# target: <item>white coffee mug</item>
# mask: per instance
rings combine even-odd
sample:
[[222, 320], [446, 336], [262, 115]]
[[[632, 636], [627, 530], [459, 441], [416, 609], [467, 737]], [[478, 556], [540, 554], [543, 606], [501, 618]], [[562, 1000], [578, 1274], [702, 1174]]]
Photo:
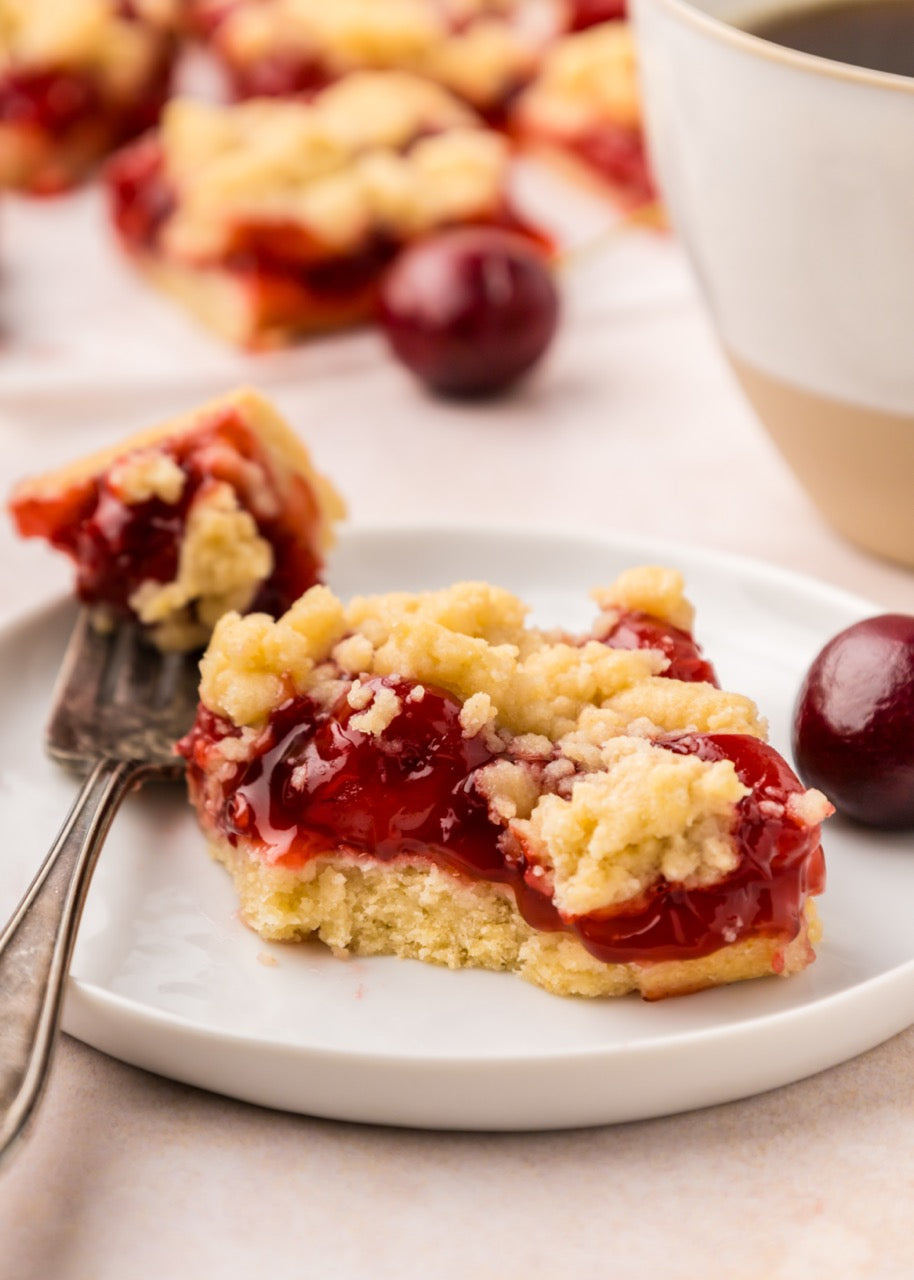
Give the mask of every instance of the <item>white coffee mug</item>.
[[914, 566], [914, 78], [872, 71], [789, 50], [740, 29], [772, 12], [808, 6], [810, 0], [733, 0], [635, 0], [634, 9], [649, 146], [671, 222], [690, 256], [721, 341], [742, 385], [774, 440], [820, 510], [845, 535], [872, 551]]

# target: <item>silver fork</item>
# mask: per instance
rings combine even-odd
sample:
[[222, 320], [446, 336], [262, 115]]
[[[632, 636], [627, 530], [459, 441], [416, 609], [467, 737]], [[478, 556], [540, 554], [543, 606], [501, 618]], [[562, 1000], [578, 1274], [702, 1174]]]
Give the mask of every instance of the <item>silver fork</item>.
[[83, 610], [72, 633], [56, 685], [45, 745], [51, 757], [84, 777], [83, 785], [44, 863], [0, 936], [0, 1164], [22, 1135], [43, 1093], [56, 1043], [65, 985], [80, 917], [101, 846], [122, 799], [133, 788], [149, 778], [180, 779], [184, 762], [173, 754], [173, 743], [190, 727], [196, 705], [197, 664], [179, 654], [163, 656], [145, 642], [136, 628], [125, 625], [108, 634], [99, 633]]

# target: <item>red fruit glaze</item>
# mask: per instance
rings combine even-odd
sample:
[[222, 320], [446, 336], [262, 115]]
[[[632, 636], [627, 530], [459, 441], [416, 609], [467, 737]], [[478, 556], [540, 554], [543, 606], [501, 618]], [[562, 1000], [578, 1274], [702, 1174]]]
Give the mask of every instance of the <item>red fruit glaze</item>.
[[101, 107], [98, 91], [92, 79], [78, 70], [46, 69], [8, 70], [0, 80], [0, 121], [6, 124], [24, 125], [54, 134], [67, 130], [97, 114]]
[[115, 156], [107, 166], [106, 177], [113, 221], [125, 245], [134, 252], [149, 250], [155, 245], [161, 227], [175, 208], [175, 196], [165, 179], [163, 151], [157, 139], [151, 135], [141, 139]]
[[393, 352], [430, 390], [449, 396], [479, 396], [501, 392], [522, 376], [543, 356], [555, 333], [559, 311], [558, 293], [544, 254], [523, 237], [488, 227], [455, 229], [430, 236], [405, 250], [389, 270], [381, 289], [380, 318]]
[[647, 649], [659, 649], [669, 660], [669, 667], [662, 673], [665, 677], [688, 682], [705, 682], [720, 687], [713, 666], [703, 658], [700, 648], [689, 633], [649, 614], [639, 611], [621, 612], [614, 626], [603, 639], [609, 647], [628, 650]]
[[7, 70], [0, 78], [0, 124], [26, 131], [43, 158], [28, 179], [28, 190], [38, 194], [52, 194], [72, 184], [83, 175], [85, 169], [115, 147], [155, 125], [167, 95], [173, 53], [172, 42], [164, 36], [158, 37], [160, 47], [151, 69], [129, 98], [112, 101], [95, 75], [80, 69], [49, 66]]
[[252, 759], [228, 775], [206, 772], [207, 751], [233, 727], [204, 710], [179, 749], [187, 759], [190, 789], [204, 825], [236, 844], [241, 838], [267, 861], [295, 867], [320, 854], [337, 850], [387, 861], [412, 857], [431, 861], [467, 877], [509, 886], [525, 919], [536, 929], [575, 932], [594, 955], [607, 962], [648, 962], [704, 956], [741, 937], [760, 934], [789, 940], [797, 935], [805, 895], [822, 890], [823, 869], [817, 828], [804, 827], [784, 809], [789, 796], [803, 789], [784, 761], [767, 744], [739, 735], [688, 735], [662, 741], [669, 750], [710, 760], [731, 759], [751, 794], [739, 803], [733, 837], [740, 856], [736, 870], [712, 888], [688, 890], [663, 883], [623, 911], [563, 920], [549, 896], [548, 881], [512, 834], [490, 819], [485, 801], [475, 788], [474, 772], [493, 757], [481, 738], [464, 738], [456, 699], [427, 687], [420, 701], [410, 701], [411, 682], [392, 677], [367, 681], [368, 686], [393, 688], [403, 708], [382, 735], [366, 735], [351, 724], [354, 713], [344, 696], [330, 712], [306, 698], [293, 698], [275, 712]]
[[647, 156], [642, 132], [639, 128], [605, 123], [565, 143], [584, 163], [615, 185], [633, 208], [655, 200], [657, 192]]
[[[236, 413], [227, 411], [198, 431], [155, 446], [176, 462], [187, 478], [179, 500], [171, 504], [157, 497], [133, 505], [122, 501], [108, 474], [90, 478], [53, 497], [31, 496], [12, 500], [11, 511], [20, 535], [42, 537], [69, 555], [76, 565], [78, 596], [87, 603], [102, 603], [127, 612], [129, 598], [143, 581], [168, 582], [176, 576], [181, 541], [189, 510], [195, 498], [218, 480], [233, 485], [243, 505], [253, 512], [260, 532], [274, 549], [275, 568], [251, 607], [280, 613], [318, 579], [320, 565], [313, 548], [318, 515], [314, 494], [301, 476], [291, 476], [280, 490], [258, 440]], [[276, 504], [276, 515], [256, 516], [257, 503], [249, 493], [245, 467], [255, 463]]]
[[570, 31], [579, 31], [604, 22], [616, 20], [624, 20], [627, 16], [627, 0], [566, 0], [566, 8], [568, 12], [566, 29]]
[[889, 613], [859, 622], [835, 636], [821, 651], [812, 664], [799, 693], [794, 716], [794, 753], [801, 776], [812, 786], [820, 788], [843, 814], [871, 826], [890, 828], [914, 827], [914, 616]]

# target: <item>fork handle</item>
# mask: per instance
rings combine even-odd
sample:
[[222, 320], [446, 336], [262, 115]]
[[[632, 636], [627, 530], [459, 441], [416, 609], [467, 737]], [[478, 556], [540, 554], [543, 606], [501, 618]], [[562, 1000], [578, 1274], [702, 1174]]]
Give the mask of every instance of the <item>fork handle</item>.
[[102, 758], [87, 777], [47, 857], [0, 938], [0, 1164], [22, 1134], [42, 1094], [48, 1076], [57, 1036], [65, 986], [79, 921], [100, 849], [120, 802], [145, 771], [143, 763]]

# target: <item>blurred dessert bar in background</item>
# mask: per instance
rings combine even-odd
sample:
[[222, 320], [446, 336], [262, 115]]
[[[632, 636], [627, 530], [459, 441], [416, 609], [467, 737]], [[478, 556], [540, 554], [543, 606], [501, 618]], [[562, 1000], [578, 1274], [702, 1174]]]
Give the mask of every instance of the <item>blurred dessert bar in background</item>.
[[637, 65], [637, 52], [632, 28], [625, 19], [601, 23], [564, 36], [549, 50], [536, 81], [520, 96], [512, 116], [517, 135], [534, 149], [596, 178], [628, 207], [637, 207], [655, 200], [655, 188], [645, 147]]
[[436, 83], [401, 71], [354, 72], [309, 100], [260, 98], [227, 107], [174, 99], [166, 109], [161, 128], [123, 151], [108, 170], [115, 224], [128, 253], [149, 278], [225, 338], [248, 347], [280, 345], [306, 333], [357, 323], [375, 315], [379, 278], [400, 248], [444, 227], [469, 224], [505, 227], [543, 239], [513, 211], [508, 186], [509, 149], [504, 136], [486, 127], [470, 108]]
[[168, 93], [177, 40], [179, 0], [0, 0], [0, 186], [44, 195], [63, 190], [84, 178], [110, 150], [154, 124]]
[[[524, 5], [516, 0], [210, 0], [192, 0], [192, 20], [227, 69], [235, 93], [240, 97], [310, 93], [354, 70], [405, 69], [435, 81], [462, 98], [490, 120], [502, 118], [507, 103], [535, 71], [539, 48], [555, 21], [548, 7]], [[535, 12], [545, 18], [545, 24], [528, 21]]]

